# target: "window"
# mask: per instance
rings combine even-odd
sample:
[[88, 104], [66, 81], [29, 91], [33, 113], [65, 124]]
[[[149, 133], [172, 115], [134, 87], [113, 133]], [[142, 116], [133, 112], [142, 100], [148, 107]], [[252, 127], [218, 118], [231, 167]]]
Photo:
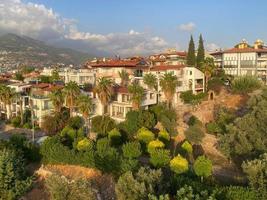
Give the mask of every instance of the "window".
[[150, 93], [150, 99], [153, 99], [154, 97], [154, 93]]
[[192, 71], [189, 71], [189, 74], [192, 75]]
[[130, 95], [124, 94], [122, 94], [122, 102], [129, 102], [130, 100]]

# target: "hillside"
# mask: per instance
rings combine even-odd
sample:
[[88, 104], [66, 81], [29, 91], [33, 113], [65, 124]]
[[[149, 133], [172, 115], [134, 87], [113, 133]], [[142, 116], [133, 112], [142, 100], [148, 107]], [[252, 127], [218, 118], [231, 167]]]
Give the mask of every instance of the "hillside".
[[58, 48], [48, 45], [41, 41], [37, 40], [24, 36], [20, 36], [13, 34], [9, 33], [0, 37], [0, 66], [5, 67], [13, 67], [21, 65], [27, 65], [39, 67], [46, 66], [58, 63], [70, 64], [79, 65], [87, 59], [94, 56], [70, 49], [64, 48]]

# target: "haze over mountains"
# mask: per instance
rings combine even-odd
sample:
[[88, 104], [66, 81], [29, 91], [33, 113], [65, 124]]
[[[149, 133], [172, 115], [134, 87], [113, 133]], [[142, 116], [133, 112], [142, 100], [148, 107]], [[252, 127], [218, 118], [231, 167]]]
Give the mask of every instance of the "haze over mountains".
[[[0, 36], [0, 66], [12, 66], [27, 65], [39, 67], [40, 66], [46, 66], [61, 63], [68, 65], [68, 64], [79, 65], [88, 59], [99, 55], [86, 53], [68, 48], [63, 48], [64, 45], [57, 44], [51, 45], [39, 40], [33, 39], [29, 37], [25, 36], [19, 36], [15, 34], [8, 33]], [[73, 46], [75, 48], [74, 44], [66, 43], [65, 47]]]

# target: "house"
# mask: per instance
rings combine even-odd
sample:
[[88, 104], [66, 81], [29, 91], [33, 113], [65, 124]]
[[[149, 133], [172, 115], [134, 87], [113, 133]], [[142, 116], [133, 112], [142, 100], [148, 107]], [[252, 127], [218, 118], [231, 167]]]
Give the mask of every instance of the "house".
[[170, 49], [166, 51], [168, 52], [153, 55], [149, 56], [149, 62], [150, 62], [152, 66], [171, 65], [185, 65], [186, 63], [186, 59], [187, 53], [183, 51], [177, 51], [174, 49]]
[[250, 75], [254, 75], [261, 79], [266, 85], [267, 81], [267, 48], [261, 40], [255, 41], [254, 45], [249, 45], [246, 40], [243, 40], [233, 48], [221, 51], [214, 52], [210, 54], [214, 57], [215, 64], [220, 67], [224, 70], [226, 74], [236, 76]]

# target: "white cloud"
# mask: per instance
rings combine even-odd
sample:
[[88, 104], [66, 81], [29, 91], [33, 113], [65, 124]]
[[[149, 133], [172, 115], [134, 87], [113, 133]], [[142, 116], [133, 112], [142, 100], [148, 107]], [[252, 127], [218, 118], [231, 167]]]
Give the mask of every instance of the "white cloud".
[[181, 24], [179, 27], [180, 30], [183, 31], [189, 31], [187, 32], [193, 31], [196, 27], [195, 23], [191, 22], [190, 22], [186, 24]]
[[206, 46], [207, 51], [212, 52], [213, 52], [220, 49], [220, 48], [217, 44], [213, 43], [208, 43]]
[[28, 36], [47, 41], [47, 42], [56, 40], [65, 39], [74, 40], [82, 42], [95, 49], [117, 54], [126, 55], [156, 53], [168, 47], [168, 43], [162, 38], [157, 36], [153, 36], [147, 33], [138, 32], [132, 29], [125, 33], [117, 33], [101, 34], [79, 31], [77, 27], [77, 21], [72, 19], [67, 19], [54, 12], [52, 9], [46, 8], [43, 4], [25, 3], [20, 0], [1, 0], [0, 7], [0, 32], [10, 32]]

